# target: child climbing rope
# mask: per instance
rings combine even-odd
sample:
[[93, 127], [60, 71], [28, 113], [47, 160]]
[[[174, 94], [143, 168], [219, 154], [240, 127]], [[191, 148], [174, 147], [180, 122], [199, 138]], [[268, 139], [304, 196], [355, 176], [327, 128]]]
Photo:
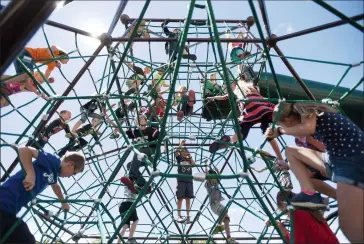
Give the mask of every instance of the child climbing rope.
[[177, 106], [177, 120], [180, 121], [182, 120], [184, 116], [188, 116], [192, 114], [193, 112], [193, 107], [196, 102], [195, 97], [195, 92], [192, 90], [187, 91], [187, 89], [185, 86], [181, 86], [175, 96], [175, 100], [173, 106]]
[[102, 123], [102, 120], [92, 119], [91, 124], [84, 125], [76, 130], [77, 138], [74, 138], [72, 134], [67, 132], [66, 137], [70, 139], [67, 145], [61, 149], [60, 150], [58, 154], [59, 157], [61, 157], [68, 151], [78, 151], [82, 149], [88, 144], [86, 140], [82, 138], [88, 135], [92, 135], [96, 143], [100, 144], [98, 135], [102, 134], [97, 130], [97, 126], [101, 123]]
[[[251, 128], [256, 124], [259, 123], [263, 134], [269, 126], [269, 123], [272, 123], [272, 116], [273, 112], [274, 104], [267, 102], [253, 101], [246, 104], [240, 101], [238, 105], [241, 113], [241, 117], [239, 118], [240, 124], [240, 133], [242, 134], [242, 138], [244, 141], [247, 137]], [[244, 99], [246, 96], [246, 99], [264, 99], [259, 92], [259, 88], [251, 83], [248, 83], [244, 80], [239, 80], [237, 85], [234, 90], [234, 94], [236, 95], [238, 99]], [[272, 139], [268, 139], [277, 157], [277, 163], [281, 165], [286, 165], [286, 163], [283, 159], [278, 145], [276, 141]], [[221, 143], [220, 141], [216, 141], [211, 144], [209, 149], [211, 153], [214, 153], [220, 149], [227, 147], [227, 144]], [[238, 138], [236, 133], [235, 135], [231, 137], [226, 135], [221, 138], [221, 141], [225, 142], [229, 142], [236, 143]], [[209, 97], [206, 99], [211, 100], [215, 99], [220, 100], [228, 100], [228, 94], [221, 96]]]
[[[176, 41], [167, 41], [165, 44], [165, 51], [169, 56], [170, 63], [176, 60], [178, 52], [179, 52], [178, 47], [178, 40], [174, 40]], [[176, 38], [178, 39], [180, 31], [179, 29], [174, 29], [171, 33], [166, 25], [170, 22], [167, 20], [163, 22], [161, 26], [163, 29], [164, 34], [169, 38]], [[193, 61], [196, 61], [197, 59], [196, 55], [192, 54], [190, 54], [188, 46], [185, 46], [183, 52], [182, 58], [185, 59], [189, 59]]]
[[215, 73], [210, 75], [209, 79], [206, 80], [202, 78], [200, 78], [201, 85], [201, 89], [204, 95], [207, 96], [216, 96], [222, 93], [222, 89], [220, 85], [217, 82], [216, 74]]
[[[334, 244], [338, 244], [339, 242], [337, 238], [330, 228], [322, 214], [319, 210], [304, 210], [296, 209], [294, 212], [293, 222], [294, 238], [294, 243], [313, 243]], [[278, 192], [277, 197], [277, 203], [278, 207], [281, 211], [285, 211], [287, 209], [285, 194], [291, 200], [296, 194], [292, 192]], [[285, 237], [287, 243], [290, 243], [290, 239], [291, 237], [289, 232], [286, 228], [281, 222], [277, 221], [277, 224], [282, 233]], [[271, 223], [268, 219], [266, 222], [266, 226], [271, 226]], [[290, 214], [288, 211], [288, 215]]]
[[[233, 63], [238, 64], [240, 64], [240, 60], [245, 58], [252, 54], [251, 53], [243, 49], [244, 43], [242, 42], [240, 43], [230, 43], [229, 46], [230, 50], [231, 48], [230, 57]], [[241, 39], [243, 42], [244, 38], [244, 34], [241, 32], [240, 32], [237, 37], [237, 39]]]
[[[158, 73], [154, 76], [151, 84], [149, 85], [148, 86], [148, 91], [150, 92], [150, 96], [153, 98], [154, 98], [158, 97], [164, 93], [168, 92], [169, 90], [170, 85], [167, 84], [165, 79], [167, 78], [168, 74], [164, 75], [165, 71], [166, 72], [165, 68], [159, 68], [158, 71]], [[163, 87], [167, 87], [168, 88], [162, 91], [161, 88]], [[154, 86], [154, 90], [153, 92], [153, 88]]]
[[[341, 114], [337, 113], [335, 109], [327, 105], [323, 105], [315, 103], [291, 103], [281, 102], [275, 109], [275, 114], [278, 119], [278, 123], [283, 126], [273, 129], [268, 129], [264, 135], [268, 138], [274, 138], [284, 134], [296, 136], [308, 136], [312, 135], [316, 139], [323, 142], [326, 146], [332, 169], [332, 180], [337, 183], [337, 196], [339, 216], [339, 224], [342, 231], [352, 243], [359, 243], [364, 242], [364, 202], [364, 134], [362, 130], [350, 120]], [[292, 167], [295, 163], [291, 163], [291, 170], [295, 175], [301, 186], [301, 192], [294, 197], [291, 202], [293, 206], [314, 207], [322, 206], [322, 199], [320, 195], [316, 193], [306, 167]], [[278, 113], [279, 106], [281, 106], [282, 112]], [[305, 158], [304, 162], [309, 160]]]
[[59, 118], [56, 119], [52, 121], [49, 125], [45, 126], [41, 132], [40, 132], [37, 140], [32, 142], [32, 146], [37, 147], [35, 148], [40, 149], [44, 147], [48, 141], [51, 136], [57, 133], [62, 130], [63, 130], [68, 134], [72, 134], [73, 137], [77, 138], [77, 134], [70, 131], [70, 128], [68, 124], [67, 124], [70, 119], [71, 119], [72, 115], [70, 111], [66, 110], [62, 110], [59, 114]]
[[[50, 78], [51, 73], [56, 67], [60, 68], [62, 64], [67, 64], [69, 60], [69, 57], [66, 52], [53, 45], [51, 49], [47, 48], [34, 48], [26, 47], [23, 51], [14, 62], [15, 69], [17, 74], [18, 75], [6, 81], [6, 83], [21, 82], [31, 78], [25, 72], [22, 67], [19, 59], [23, 62], [24, 66], [29, 69], [32, 74], [38, 79], [44, 81], [40, 73], [34, 71], [36, 67], [35, 63], [47, 64], [47, 68], [44, 74], [45, 78], [49, 80], [50, 84], [54, 82], [54, 78]], [[53, 58], [52, 53], [54, 54], [55, 58], [60, 59], [56, 61], [51, 61]]]
[[[221, 193], [219, 188], [219, 184], [217, 179], [210, 179], [206, 181], [205, 185], [209, 199], [210, 207], [213, 213], [218, 216], [218, 218], [223, 215], [224, 215], [220, 222], [216, 228], [214, 234], [221, 232], [226, 231], [227, 243], [238, 243], [235, 239], [231, 237], [230, 228], [230, 218], [227, 211], [225, 213], [225, 207], [221, 203], [224, 199]], [[216, 167], [215, 170], [209, 170], [206, 166], [205, 171], [206, 175], [216, 175], [218, 174], [218, 170]], [[222, 225], [222, 222], [224, 222], [224, 225]]]
[[[190, 202], [192, 198], [195, 198], [194, 194], [193, 185], [193, 179], [177, 178], [177, 186], [176, 190], [177, 202], [177, 209], [178, 217], [176, 221], [180, 223], [186, 222], [187, 224], [191, 223], [190, 212], [191, 203]], [[190, 165], [196, 164], [185, 145], [185, 140], [182, 140], [176, 152], [176, 161], [178, 165], [178, 174], [189, 175], [187, 176], [192, 176], [192, 168]], [[182, 216], [181, 213], [182, 203], [185, 199], [187, 217]]]
[[[81, 117], [79, 121], [78, 120], [74, 126], [73, 125], [72, 132], [74, 132], [75, 133], [78, 128], [88, 120], [88, 117], [93, 118], [100, 120], [103, 120], [104, 118], [104, 114], [106, 113], [105, 108], [105, 103], [103, 102], [99, 102], [99, 100], [95, 98], [85, 104], [80, 107]], [[98, 114], [94, 112], [98, 109], [99, 107], [102, 114]]]
[[[137, 144], [149, 142], [149, 145], [145, 145], [138, 147], [140, 154], [134, 154], [133, 160], [130, 164], [129, 172], [128, 176], [121, 177], [122, 182], [129, 187], [129, 189], [134, 193], [138, 192], [135, 190], [141, 190], [146, 183], [146, 181], [140, 172], [139, 168], [146, 165], [142, 158], [146, 155], [151, 162], [152, 160], [152, 156], [156, 149], [156, 141], [159, 135], [159, 131], [149, 126], [148, 125], [148, 121], [145, 115], [139, 115], [137, 120], [135, 122], [136, 126], [140, 126], [140, 129], [130, 130], [126, 131], [128, 138], [133, 140], [133, 143], [137, 143]], [[149, 194], [151, 190], [150, 186], [146, 193]]]
[[[20, 161], [23, 169], [19, 171], [0, 186], [0, 239], [3, 243], [36, 243], [34, 237], [31, 233], [26, 223], [22, 220], [16, 217], [23, 207], [26, 207], [29, 202], [34, 199], [50, 185], [53, 191], [59, 200], [65, 200], [61, 188], [57, 182], [58, 177], [68, 177], [73, 176], [83, 171], [85, 162], [85, 159], [83, 155], [75, 152], [71, 152], [67, 154], [61, 159], [49, 153], [39, 151], [31, 147], [24, 147], [18, 149]], [[62, 202], [62, 211], [69, 211], [70, 207], [67, 202]], [[7, 232], [12, 230], [12, 232], [6, 240], [1, 240]], [[18, 221], [19, 223], [14, 230], [11, 229]], [[32, 162], [32, 158], [37, 159]]]
[[139, 90], [141, 85], [146, 81], [146, 75], [150, 73], [150, 68], [146, 67], [143, 69], [137, 66], [133, 63], [128, 63], [127, 65], [131, 68], [133, 69], [134, 73], [133, 75], [129, 77], [126, 81], [126, 84], [128, 88], [128, 91], [124, 94], [127, 95], [134, 94], [138, 93]]
[[[1, 107], [5, 107], [9, 105], [10, 100], [9, 96], [23, 92], [32, 92], [36, 94], [37, 96], [41, 96], [42, 98], [47, 99], [46, 95], [39, 91], [37, 87], [31, 79], [26, 79], [21, 82], [17, 82], [7, 83], [6, 81], [0, 83], [0, 101]], [[34, 78], [36, 78], [41, 85], [43, 81], [38, 76]], [[0, 78], [5, 79], [12, 77], [8, 75], [4, 75]]]
[[[127, 219], [120, 232], [120, 236], [123, 237], [125, 233], [128, 228], [130, 229], [128, 239], [126, 243], [128, 244], [137, 243], [138, 243], [134, 237], [134, 235], [138, 222], [139, 219], [137, 213], [136, 208], [135, 208]], [[127, 186], [125, 186], [124, 189], [124, 196], [119, 208], [119, 212], [122, 220], [124, 220], [124, 217], [127, 213], [136, 199], [138, 195], [133, 193], [129, 190]], [[117, 243], [120, 244], [121, 242], [120, 238], [119, 237]]]

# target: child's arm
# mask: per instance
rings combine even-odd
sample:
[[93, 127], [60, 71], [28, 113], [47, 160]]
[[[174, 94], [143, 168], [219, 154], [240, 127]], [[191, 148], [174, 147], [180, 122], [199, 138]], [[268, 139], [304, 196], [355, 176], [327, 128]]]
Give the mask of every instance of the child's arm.
[[32, 190], [35, 184], [35, 173], [32, 161], [32, 158], [38, 158], [39, 152], [35, 148], [29, 147], [23, 147], [18, 150], [20, 162], [21, 163], [26, 174], [26, 176], [24, 180], [23, 179], [23, 184], [25, 188], [26, 192]]
[[316, 148], [321, 152], [325, 152], [326, 150], [326, 146], [321, 142], [317, 140], [316, 140], [311, 136], [307, 136], [306, 138], [306, 142], [312, 145]]
[[171, 34], [173, 33], [169, 31], [168, 27], [165, 26], [170, 22], [168, 21], [164, 21], [161, 26], [163, 28], [163, 32], [168, 36]]
[[290, 127], [282, 127], [276, 128], [273, 130], [269, 127], [265, 133], [265, 137], [270, 138], [275, 138], [283, 134], [295, 136], [309, 136], [315, 133], [316, 127], [316, 115], [312, 115], [310, 116], [306, 116], [301, 118], [301, 123], [297, 125]]
[[228, 97], [227, 93], [226, 95], [220, 96], [207, 97], [206, 99], [209, 100], [226, 100]]
[[[53, 191], [60, 201], [61, 200], [65, 200], [65, 199], [60, 186], [57, 182], [56, 184], [52, 184], [51, 186]], [[62, 205], [62, 210], [65, 211], [69, 211], [70, 207], [67, 202], [63, 202], [61, 203]]]

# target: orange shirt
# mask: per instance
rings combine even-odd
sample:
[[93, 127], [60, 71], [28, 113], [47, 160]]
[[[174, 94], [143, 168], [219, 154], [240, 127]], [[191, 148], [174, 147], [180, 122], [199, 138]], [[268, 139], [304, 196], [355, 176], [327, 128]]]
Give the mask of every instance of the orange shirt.
[[[28, 51], [34, 60], [41, 59], [52, 59], [51, 51], [47, 48], [34, 48], [26, 47], [25, 49]], [[56, 67], [56, 63], [54, 61], [47, 64], [49, 70], [51, 71]], [[53, 52], [55, 56], [59, 56], [59, 51], [58, 49], [54, 52]], [[49, 62], [49, 60], [46, 60], [42, 61], [35, 61], [38, 63], [45, 63]]]

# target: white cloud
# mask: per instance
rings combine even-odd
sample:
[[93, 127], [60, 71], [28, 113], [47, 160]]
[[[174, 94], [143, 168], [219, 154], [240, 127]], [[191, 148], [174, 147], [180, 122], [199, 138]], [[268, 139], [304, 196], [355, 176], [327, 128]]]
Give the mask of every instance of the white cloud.
[[289, 34], [295, 31], [297, 29], [293, 27], [292, 23], [288, 23], [284, 22], [283, 23], [279, 23], [277, 27], [274, 29], [273, 34], [280, 35]]

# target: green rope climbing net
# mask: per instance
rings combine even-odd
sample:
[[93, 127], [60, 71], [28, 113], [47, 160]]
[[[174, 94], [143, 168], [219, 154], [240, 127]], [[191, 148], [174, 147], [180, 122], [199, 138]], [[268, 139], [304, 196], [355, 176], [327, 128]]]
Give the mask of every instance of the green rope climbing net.
[[[138, 43], [137, 28], [141, 23], [150, 1], [146, 1], [139, 16], [133, 23], [134, 28], [129, 28], [130, 38], [113, 38], [106, 34], [100, 36], [101, 43], [93, 55], [84, 55], [78, 46], [81, 32], [75, 33], [75, 51], [70, 53], [70, 60], [81, 60], [86, 64], [72, 82], [59, 68], [64, 79], [70, 86], [59, 96], [48, 82], [42, 87], [24, 65], [23, 68], [40, 90], [49, 98], [45, 101], [38, 97], [17, 107], [8, 100], [12, 109], [0, 115], [2, 123], [16, 114], [26, 121], [28, 125], [21, 133], [1, 131], [1, 151], [17, 156], [17, 145], [25, 144], [29, 139], [38, 136], [40, 130], [52, 117], [63, 102], [71, 102], [76, 108], [94, 98], [105, 101], [108, 113], [121, 132], [120, 138], [108, 139], [114, 129], [106, 120], [99, 126], [101, 147], [92, 137], [83, 151], [87, 159], [87, 164], [83, 173], [66, 180], [59, 180], [67, 201], [71, 206], [70, 212], [62, 213], [59, 200], [52, 194], [42, 193], [31, 202], [21, 214], [21, 218], [28, 224], [39, 242], [78, 243], [113, 243], [119, 232], [133, 209], [137, 208], [139, 221], [135, 237], [142, 243], [199, 243], [223, 243], [226, 238], [225, 232], [213, 234], [224, 215], [217, 216], [211, 212], [204, 184], [204, 169], [217, 167], [221, 173], [217, 176], [207, 176], [206, 179], [217, 178], [225, 200], [225, 212], [230, 214], [232, 236], [239, 241], [263, 243], [285, 240], [274, 220], [282, 219], [284, 214], [278, 211], [275, 200], [276, 192], [283, 189], [279, 179], [282, 174], [273, 170], [273, 159], [266, 156], [263, 150], [267, 142], [263, 138], [257, 146], [243, 140], [238, 134], [239, 144], [229, 144], [229, 148], [210, 154], [208, 148], [211, 143], [225, 134], [230, 135], [239, 130], [238, 110], [234, 109], [237, 101], [229, 84], [238, 78], [238, 66], [253, 70], [266, 101], [277, 103], [284, 98], [288, 101], [313, 102], [304, 91], [290, 92], [293, 86], [297, 86], [296, 79], [276, 74], [272, 62], [273, 58], [296, 59], [308, 62], [315, 62], [348, 67], [336, 86], [327, 86], [309, 81], [302, 81], [315, 95], [315, 102], [331, 104], [350, 116], [349, 107], [355, 109], [355, 102], [362, 97], [362, 92], [355, 89], [363, 82], [363, 78], [351, 89], [338, 87], [350, 70], [363, 64], [347, 64], [270, 54], [270, 50], [276, 44], [266, 41], [254, 4], [249, 1], [253, 16], [246, 21], [226, 22], [216, 20], [211, 1], [207, 1], [205, 5], [199, 5], [191, 0], [184, 22], [172, 22], [169, 29], [180, 28], [177, 59], [171, 63], [153, 61], [153, 48], [159, 41]], [[118, 119], [113, 105], [129, 98], [136, 103], [136, 111], [143, 107], [148, 108], [156, 115], [152, 107], [152, 100], [146, 91], [146, 81], [140, 88], [140, 92], [134, 95], [125, 95], [126, 81], [134, 72], [127, 64], [131, 62], [141, 67], [148, 67], [152, 72], [146, 76], [149, 82], [162, 66], [165, 70], [161, 79], [166, 79], [171, 88], [163, 97], [167, 101], [164, 115], [151, 124], [159, 126], [160, 135], [151, 161], [144, 159], [147, 166], [140, 169], [147, 181], [131, 208], [122, 219], [119, 213], [119, 206], [123, 196], [123, 186], [119, 179], [127, 173], [126, 166], [135, 153], [140, 154], [138, 149], [147, 143], [132, 144], [124, 132], [128, 129], [135, 128], [134, 121], [138, 116], [135, 112], [129, 112], [126, 122], [122, 124]], [[194, 190], [196, 197], [191, 202], [192, 224], [180, 224], [175, 221], [177, 204], [175, 195], [176, 177], [189, 177], [176, 174], [175, 151], [181, 140], [188, 140], [186, 146], [193, 156], [196, 164], [193, 168]], [[207, 80], [211, 74], [217, 74], [217, 81], [225, 87], [225, 94], [229, 94], [228, 111], [216, 106], [214, 112], [204, 98], [208, 92], [200, 82], [201, 78]], [[181, 84], [196, 91], [196, 102], [193, 114], [178, 122], [175, 109], [172, 105], [175, 93]], [[233, 42], [240, 32], [246, 33], [245, 39], [241, 41], [250, 55], [236, 62], [231, 62], [226, 34]], [[155, 39], [163, 36], [160, 25], [161, 21], [146, 21], [146, 28]], [[88, 86], [92, 87], [94, 95], [84, 95], [76, 84], [82, 75], [88, 76]], [[149, 59], [144, 60], [132, 55], [131, 49], [143, 44], [149, 51]], [[10, 164], [2, 159], [0, 165], [3, 180], [11, 175]], [[182, 59], [183, 47], [187, 45], [191, 53], [198, 55], [197, 61]], [[193, 11], [206, 11], [206, 21], [192, 21]], [[101, 75], [95, 78], [91, 62], [100, 63]], [[322, 6], [345, 20], [346, 16], [318, 1]], [[34, 103], [40, 104], [35, 114], [24, 113]], [[257, 173], [251, 169], [252, 164], [256, 167], [267, 167], [268, 171]], [[46, 151], [57, 152], [50, 139]], [[50, 45], [44, 26], [41, 31], [49, 48]], [[283, 153], [286, 144], [283, 138], [278, 138]], [[264, 223], [268, 219], [273, 223], [273, 228], [266, 227]], [[257, 128], [253, 128], [250, 136], [260, 133]], [[150, 185], [154, 185], [151, 194], [145, 194]], [[253, 35], [253, 27], [259, 33], [259, 39]], [[334, 212], [328, 223], [333, 223], [336, 219]], [[211, 39], [200, 43], [198, 38]], [[80, 117], [77, 113], [72, 120], [76, 121]], [[348, 21], [357, 28], [355, 21]], [[352, 99], [345, 104], [347, 96]], [[124, 236], [122, 244], [128, 239]], [[191, 36], [198, 40], [192, 41]], [[243, 99], [248, 102], [253, 100]]]

